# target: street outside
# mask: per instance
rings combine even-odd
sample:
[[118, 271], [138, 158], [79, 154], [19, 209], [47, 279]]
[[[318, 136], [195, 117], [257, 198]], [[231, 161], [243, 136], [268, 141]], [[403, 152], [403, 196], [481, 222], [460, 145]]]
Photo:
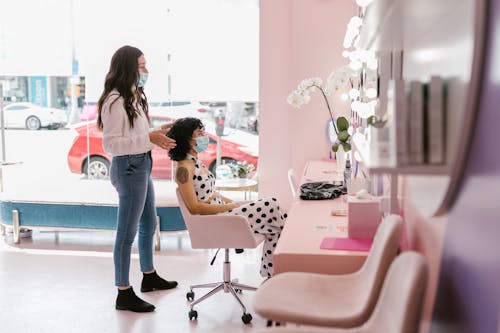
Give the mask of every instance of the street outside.
[[54, 131], [46, 130], [35, 131], [23, 130], [5, 130], [6, 164], [2, 168], [2, 179], [4, 195], [21, 200], [47, 200], [47, 197], [62, 200], [71, 197], [72, 193], [78, 193], [79, 189], [83, 184], [83, 175], [73, 174], [69, 171], [66, 159], [68, 151], [72, 143], [76, 133], [68, 128]]
[[[85, 175], [71, 173], [68, 168], [67, 155], [76, 135], [76, 131], [66, 128], [56, 130], [47, 130], [43, 129], [38, 131], [22, 130], [5, 130], [5, 162], [2, 168], [2, 175], [1, 180], [3, 188], [3, 195], [11, 199], [24, 200], [67, 202], [116, 203], [116, 192], [108, 180], [92, 180], [86, 179]], [[249, 147], [256, 152], [258, 148], [258, 135], [252, 134], [238, 130], [226, 128], [224, 139], [235, 141]], [[171, 201], [174, 185], [170, 180], [155, 180], [155, 185], [157, 197], [167, 196], [167, 200]], [[203, 120], [209, 132], [214, 125], [211, 121]]]

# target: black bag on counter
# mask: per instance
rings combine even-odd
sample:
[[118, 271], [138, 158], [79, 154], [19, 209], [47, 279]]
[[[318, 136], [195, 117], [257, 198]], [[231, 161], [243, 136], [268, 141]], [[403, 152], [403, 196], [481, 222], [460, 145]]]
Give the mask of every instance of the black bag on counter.
[[304, 200], [316, 200], [333, 199], [337, 198], [344, 193], [344, 189], [342, 185], [337, 185], [330, 182], [311, 182], [302, 184], [299, 189], [300, 198]]

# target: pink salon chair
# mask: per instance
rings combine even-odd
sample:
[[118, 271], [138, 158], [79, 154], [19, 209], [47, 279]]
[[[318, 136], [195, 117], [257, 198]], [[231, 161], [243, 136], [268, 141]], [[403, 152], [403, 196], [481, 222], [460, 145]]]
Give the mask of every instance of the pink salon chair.
[[[246, 324], [250, 323], [252, 319], [251, 313], [247, 313], [246, 308], [236, 293], [245, 290], [250, 290], [255, 291], [257, 288], [236, 282], [236, 280], [231, 280], [231, 274], [229, 252], [230, 248], [255, 248], [264, 240], [264, 236], [253, 233], [246, 218], [242, 216], [220, 215], [194, 215], [188, 210], [178, 189], [176, 191], [180, 209], [188, 231], [193, 249], [215, 249], [224, 248], [225, 254], [225, 258], [223, 266], [223, 280], [219, 282], [194, 285], [190, 285], [190, 290], [186, 295], [190, 305], [189, 320], [196, 320], [198, 316], [197, 310], [192, 309], [195, 305], [221, 291], [227, 293], [231, 293], [241, 306], [243, 310], [242, 321]], [[197, 288], [213, 288], [206, 294], [195, 300], [195, 294], [193, 290]]]
[[298, 197], [298, 195], [297, 191], [298, 187], [297, 187], [294, 174], [293, 169], [289, 169], [287, 175], [287, 177], [291, 193], [294, 198]]
[[366, 321], [372, 312], [378, 298], [385, 277], [391, 263], [397, 254], [401, 237], [402, 225], [402, 218], [397, 215], [389, 215], [382, 220], [375, 235], [372, 247], [363, 265], [359, 271], [350, 274], [338, 275], [333, 275], [299, 272], [288, 272], [276, 275], [263, 284], [256, 293], [253, 300], [254, 309], [259, 315], [272, 321], [331, 327], [357, 327]]
[[390, 267], [383, 285], [378, 301], [372, 314], [364, 324], [358, 327], [345, 329], [341, 328], [330, 328], [330, 329], [310, 327], [280, 327], [265, 329], [258, 333], [372, 333], [376, 332], [391, 333], [418, 333], [423, 299], [427, 283], [428, 273], [426, 261], [424, 257], [418, 253], [409, 251], [398, 256], [393, 262]]

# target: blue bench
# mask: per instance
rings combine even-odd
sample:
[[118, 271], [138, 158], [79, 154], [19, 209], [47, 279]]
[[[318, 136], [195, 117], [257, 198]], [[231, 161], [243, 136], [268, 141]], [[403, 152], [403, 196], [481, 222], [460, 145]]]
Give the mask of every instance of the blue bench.
[[[0, 215], [2, 234], [5, 232], [5, 226], [9, 226], [13, 228], [14, 241], [16, 244], [20, 242], [20, 228], [39, 229], [47, 229], [62, 230], [66, 229], [81, 230], [114, 230], [116, 227], [117, 205], [73, 203], [56, 203], [14, 200], [4, 198], [0, 200]], [[160, 232], [165, 231], [169, 232], [186, 230], [185, 224], [178, 206], [161, 206], [157, 208], [157, 224], [155, 242], [155, 249], [160, 250]]]

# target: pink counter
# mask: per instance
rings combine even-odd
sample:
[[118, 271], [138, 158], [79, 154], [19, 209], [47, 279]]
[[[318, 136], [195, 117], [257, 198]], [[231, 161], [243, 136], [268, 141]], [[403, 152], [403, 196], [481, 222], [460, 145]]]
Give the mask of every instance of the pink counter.
[[[347, 208], [343, 198], [332, 200], [306, 201], [298, 199], [291, 205], [286, 223], [274, 254], [275, 260], [275, 274], [292, 271], [310, 272], [332, 274], [341, 274], [354, 272], [360, 268], [369, 252], [358, 251], [323, 250], [319, 248], [324, 237], [347, 237], [347, 216], [331, 216], [332, 210]], [[335, 163], [328, 161], [309, 161], [306, 166], [302, 175], [301, 183], [314, 181], [341, 180], [343, 175], [338, 171]]]

